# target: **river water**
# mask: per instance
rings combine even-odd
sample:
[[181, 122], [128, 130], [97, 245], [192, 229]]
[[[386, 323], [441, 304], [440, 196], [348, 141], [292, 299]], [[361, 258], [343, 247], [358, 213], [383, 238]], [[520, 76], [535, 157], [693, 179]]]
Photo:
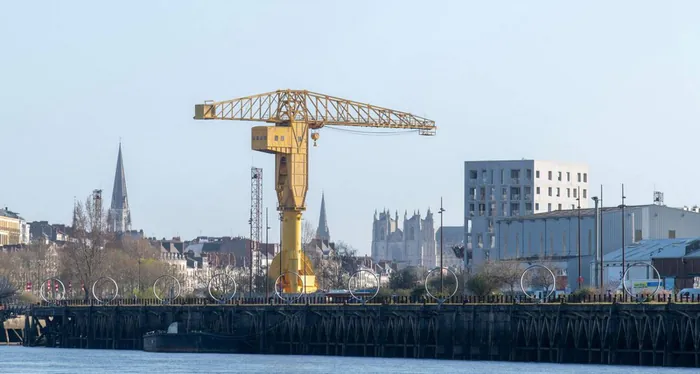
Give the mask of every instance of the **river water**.
[[341, 372], [357, 374], [380, 373], [384, 374], [397, 373], [431, 374], [435, 373], [500, 374], [589, 374], [594, 373], [617, 374], [672, 374], [699, 373], [699, 369], [687, 369], [585, 365], [565, 365], [473, 361], [457, 361], [316, 356], [282, 356], [266, 355], [149, 353], [140, 351], [91, 350], [38, 348], [28, 348], [17, 346], [0, 346], [0, 373], [15, 374], [29, 373], [33, 374], [56, 373], [76, 374], [129, 373], [170, 373], [246, 373], [321, 374]]

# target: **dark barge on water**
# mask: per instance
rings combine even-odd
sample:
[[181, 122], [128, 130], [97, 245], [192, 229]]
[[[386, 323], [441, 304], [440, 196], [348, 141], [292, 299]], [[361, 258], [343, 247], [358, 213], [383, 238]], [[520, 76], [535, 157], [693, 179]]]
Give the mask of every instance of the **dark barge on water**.
[[143, 350], [149, 352], [192, 353], [242, 353], [241, 346], [245, 344], [244, 339], [229, 335], [204, 332], [200, 331], [184, 332], [178, 332], [179, 322], [172, 322], [166, 331], [153, 331], [148, 333], [143, 336]]

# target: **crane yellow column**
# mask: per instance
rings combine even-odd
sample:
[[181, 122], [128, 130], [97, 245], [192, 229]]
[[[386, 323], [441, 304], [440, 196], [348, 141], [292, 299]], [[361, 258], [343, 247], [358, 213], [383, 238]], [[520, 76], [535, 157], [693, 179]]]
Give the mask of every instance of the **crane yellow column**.
[[[318, 286], [310, 261], [302, 251], [301, 234], [302, 213], [306, 209], [305, 202], [308, 186], [308, 142], [310, 131], [319, 129], [326, 125], [351, 126], [416, 130], [422, 135], [435, 135], [436, 128], [433, 121], [406, 113], [302, 90], [278, 90], [278, 91], [219, 102], [207, 102], [195, 106], [195, 119], [208, 119], [255, 121], [274, 123], [270, 126], [257, 126], [252, 128], [252, 149], [258, 151], [275, 155], [275, 187], [282, 219], [281, 251], [274, 259], [269, 269], [269, 275], [273, 280], [282, 274], [283, 289], [285, 293], [315, 292]], [[314, 141], [319, 137], [315, 132]]]

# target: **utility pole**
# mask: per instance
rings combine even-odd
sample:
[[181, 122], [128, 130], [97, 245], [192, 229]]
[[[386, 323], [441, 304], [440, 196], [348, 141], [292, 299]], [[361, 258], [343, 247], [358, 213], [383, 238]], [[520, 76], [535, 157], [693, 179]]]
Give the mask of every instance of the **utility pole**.
[[[625, 202], [624, 187], [624, 183], [621, 186], [621, 202], [622, 202], [620, 206], [621, 210], [621, 214], [622, 240], [622, 275], [624, 275], [625, 271], [625, 214]], [[623, 285], [626, 279], [622, 279]]]
[[265, 286], [266, 304], [269, 297], [269, 269], [270, 265], [269, 258], [269, 230], [270, 230], [268, 213], [268, 209], [266, 206], [265, 211], [266, 239], [265, 248], [266, 268], [265, 266], [266, 271], [265, 278]]
[[576, 189], [578, 189], [577, 200], [578, 219], [577, 226], [577, 239], [578, 261], [578, 289], [580, 290], [583, 282], [583, 278], [581, 275], [581, 204], [580, 206], [581, 199], [580, 186]]
[[601, 289], [605, 288], [604, 287], [604, 258], [603, 235], [603, 218], [604, 214], [603, 203], [603, 187], [601, 184], [600, 197], [600, 221], [599, 219], [600, 227], [599, 235], [600, 245], [600, 266], [601, 270], [600, 275], [600, 281]]
[[444, 233], [443, 226], [443, 213], [446, 211], [443, 207], [443, 200], [441, 196], [441, 201], [439, 213], [440, 215], [440, 293], [442, 296], [444, 284], [443, 253], [443, 237]]

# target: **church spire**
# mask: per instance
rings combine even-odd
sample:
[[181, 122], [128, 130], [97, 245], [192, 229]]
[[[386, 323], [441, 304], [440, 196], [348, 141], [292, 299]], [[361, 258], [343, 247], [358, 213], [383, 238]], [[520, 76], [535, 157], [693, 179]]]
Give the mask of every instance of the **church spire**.
[[320, 212], [319, 222], [316, 234], [316, 238], [325, 241], [330, 242], [330, 235], [327, 220], [325, 204], [325, 195], [326, 194], [322, 193], [322, 198]]
[[127, 192], [126, 181], [124, 169], [121, 142], [120, 141], [112, 195], [111, 205], [109, 211], [109, 228], [114, 232], [118, 233], [130, 230], [131, 220]]

